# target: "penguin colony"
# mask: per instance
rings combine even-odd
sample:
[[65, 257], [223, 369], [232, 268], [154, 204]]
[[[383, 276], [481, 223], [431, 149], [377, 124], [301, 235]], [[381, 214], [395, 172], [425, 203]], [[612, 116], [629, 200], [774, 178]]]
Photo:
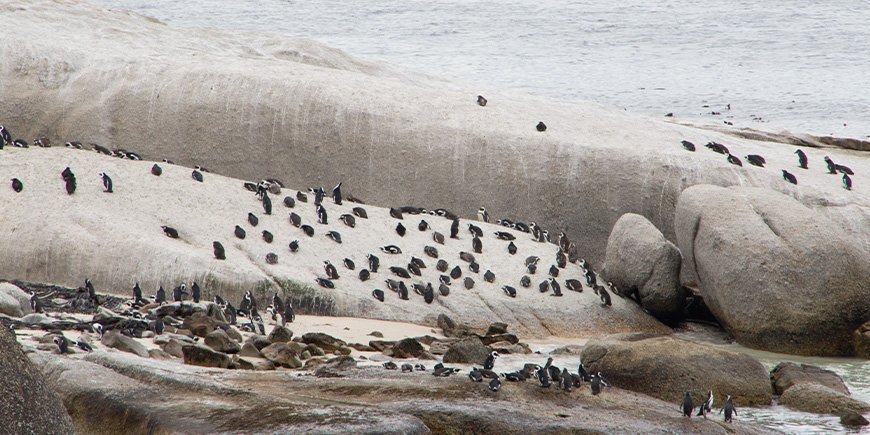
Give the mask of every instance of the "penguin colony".
[[[827, 173], [832, 175], [841, 174], [842, 187], [847, 190], [852, 190], [853, 183], [851, 177], [855, 173], [848, 167], [834, 162], [828, 155], [824, 157]], [[725, 155], [728, 162], [734, 165], [742, 167], [742, 162], [739, 158], [731, 153], [727, 146], [716, 142], [711, 141], [704, 146], [714, 152]], [[744, 157], [750, 165], [764, 168], [767, 163], [764, 157], [754, 154], [749, 154]], [[808, 170], [809, 159], [803, 150], [798, 149], [793, 153], [797, 155], [797, 168]], [[797, 176], [785, 169], [781, 169], [783, 181], [796, 185], [798, 184]], [[682, 140], [681, 143], [684, 149], [691, 152], [695, 152], [696, 148], [695, 144], [686, 140]]]

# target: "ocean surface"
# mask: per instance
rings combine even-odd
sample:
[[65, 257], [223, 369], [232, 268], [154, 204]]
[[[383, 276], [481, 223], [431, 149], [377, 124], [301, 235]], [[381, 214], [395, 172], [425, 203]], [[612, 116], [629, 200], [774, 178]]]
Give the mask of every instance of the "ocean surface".
[[[568, 102], [592, 101], [620, 109], [657, 116], [673, 113], [676, 117], [702, 123], [732, 122], [734, 126], [859, 138], [870, 138], [870, 0], [720, 1], [672, 0], [591, 0], [487, 1], [469, 0], [343, 1], [257, 0], [89, 0], [102, 7], [127, 9], [160, 19], [172, 25], [274, 33], [313, 39], [365, 60], [380, 61], [463, 84], [484, 94], [490, 92], [531, 94]], [[844, 431], [837, 418], [796, 412], [778, 405], [744, 410], [741, 418], [789, 433], [840, 433]], [[759, 358], [769, 369], [782, 359], [814, 364], [833, 370], [844, 378], [856, 398], [870, 402], [870, 363], [852, 359], [800, 358], [741, 349]]]
[[133, 10], [179, 26], [228, 28], [232, 30], [263, 31], [314, 39], [363, 59], [380, 61], [469, 85], [472, 89], [527, 93], [560, 100], [593, 101], [625, 110], [660, 116], [671, 113], [679, 118], [721, 124], [728, 120], [736, 127], [750, 127], [859, 138], [870, 138], [870, 0], [769, 0], [763, 1], [647, 0], [407, 0], [403, 1], [273, 0], [91, 0], [100, 6]]

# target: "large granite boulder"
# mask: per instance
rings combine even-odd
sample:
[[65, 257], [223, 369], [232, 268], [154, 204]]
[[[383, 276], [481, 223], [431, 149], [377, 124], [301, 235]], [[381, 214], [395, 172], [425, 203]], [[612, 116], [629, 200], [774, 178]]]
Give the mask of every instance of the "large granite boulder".
[[733, 397], [735, 405], [742, 406], [759, 404], [768, 405], [772, 397], [771, 385], [767, 372], [760, 362], [747, 355], [729, 351], [668, 336], [652, 336], [641, 334], [618, 334], [590, 340], [582, 352], [581, 360], [590, 373], [599, 372], [613, 385], [633, 391], [639, 392], [678, 404], [686, 391], [690, 391], [696, 399], [706, 397], [708, 390], [712, 389], [716, 395], [716, 405], [728, 395]]
[[183, 359], [185, 364], [207, 367], [222, 368], [228, 368], [231, 362], [231, 358], [227, 354], [217, 351], [205, 346], [186, 344], [182, 346]]
[[820, 384], [812, 383], [802, 383], [792, 386], [783, 392], [779, 399], [779, 403], [794, 409], [805, 412], [824, 414], [831, 414], [839, 416], [851, 413], [863, 414], [870, 412], [870, 404], [860, 401]]
[[21, 289], [13, 284], [3, 281], [0, 285], [0, 314], [16, 317], [22, 317], [27, 314], [32, 313], [29, 302], [29, 295]]
[[303, 365], [296, 351], [290, 348], [287, 343], [274, 343], [260, 350], [263, 357], [278, 366], [297, 369], [302, 367]]
[[490, 348], [482, 343], [478, 337], [472, 336], [454, 342], [444, 354], [442, 359], [444, 363], [460, 363], [482, 365], [491, 352]]
[[666, 239], [658, 229], [643, 216], [627, 212], [616, 222], [608, 238], [603, 275], [618, 288], [637, 291], [643, 307], [661, 320], [677, 320], [682, 316], [685, 305], [686, 294], [680, 282], [681, 255], [675, 245]]
[[72, 422], [58, 395], [47, 385], [42, 373], [26, 356], [11, 333], [4, 327], [0, 327], [0, 366], [2, 370], [0, 377], [0, 425], [4, 433], [27, 434], [74, 434]]
[[854, 355], [854, 331], [870, 318], [870, 254], [837, 223], [793, 198], [770, 189], [700, 185], [686, 189], [680, 197], [675, 219], [678, 244], [683, 255], [684, 280], [696, 281], [711, 312], [741, 344], [770, 351], [807, 355]]
[[847, 386], [840, 376], [832, 371], [815, 366], [803, 364], [798, 364], [790, 362], [782, 362], [775, 367], [770, 373], [770, 377], [774, 390], [774, 394], [781, 395], [785, 391], [791, 387], [798, 384], [811, 383], [821, 385], [845, 395], [849, 395], [850, 393]]
[[204, 342], [206, 345], [219, 352], [232, 354], [237, 353], [242, 349], [239, 343], [229, 337], [225, 331], [218, 329], [206, 335]]

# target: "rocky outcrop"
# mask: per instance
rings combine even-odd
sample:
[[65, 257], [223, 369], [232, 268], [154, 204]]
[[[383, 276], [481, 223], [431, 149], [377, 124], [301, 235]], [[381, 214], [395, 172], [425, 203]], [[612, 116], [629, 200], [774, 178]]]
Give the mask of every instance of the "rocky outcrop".
[[131, 353], [144, 358], [149, 358], [148, 350], [143, 345], [132, 338], [115, 331], [108, 331], [101, 337], [101, 343], [107, 347], [114, 348], [124, 352]]
[[187, 344], [182, 346], [183, 359], [185, 364], [205, 367], [228, 368], [231, 362], [231, 358], [226, 354], [217, 351], [205, 346]]
[[32, 313], [29, 302], [29, 295], [18, 287], [11, 283], [3, 282], [0, 285], [0, 314], [3, 314], [15, 317], [23, 317], [24, 315]]
[[854, 355], [854, 330], [870, 319], [870, 254], [834, 221], [789, 196], [767, 189], [736, 187], [726, 188], [704, 185], [687, 188], [680, 197], [675, 220], [677, 239], [684, 261], [684, 279], [697, 281], [706, 304], [715, 317], [743, 345], [771, 351], [807, 355]]
[[781, 395], [785, 391], [794, 385], [807, 383], [818, 384], [845, 395], [849, 395], [850, 393], [847, 386], [840, 376], [832, 371], [815, 366], [803, 364], [797, 364], [789, 362], [784, 362], [779, 364], [771, 371], [770, 376], [774, 391], [774, 394]]
[[716, 395], [717, 404], [728, 395], [732, 396], [735, 405], [742, 406], [761, 404], [766, 405], [772, 401], [771, 387], [767, 372], [761, 363], [749, 356], [668, 336], [652, 336], [640, 334], [621, 334], [590, 340], [582, 352], [581, 360], [591, 374], [600, 371], [613, 385], [650, 395], [672, 403], [679, 403], [686, 391], [690, 391], [695, 399], [706, 397], [708, 390], [712, 389]]
[[855, 355], [856, 357], [870, 360], [870, 321], [866, 322], [854, 332], [854, 339]]
[[479, 338], [475, 337], [468, 337], [452, 344], [444, 354], [442, 359], [444, 363], [460, 363], [482, 365], [492, 350], [483, 344]]
[[297, 369], [302, 367], [303, 365], [296, 351], [290, 348], [287, 343], [274, 343], [260, 350], [263, 357], [278, 366]]
[[237, 353], [241, 350], [240, 344], [228, 336], [227, 333], [222, 330], [218, 329], [206, 335], [204, 342], [206, 345], [219, 352], [232, 354]]
[[273, 343], [283, 342], [285, 343], [290, 341], [293, 337], [293, 332], [289, 329], [283, 326], [276, 325], [270, 333], [268, 339]]
[[685, 305], [686, 294], [680, 282], [679, 274], [681, 265], [681, 255], [675, 245], [667, 240], [655, 226], [642, 216], [628, 212], [618, 219], [608, 238], [603, 275], [618, 288], [632, 293], [636, 291], [644, 308], [660, 319], [667, 321], [677, 320], [682, 317]]
[[780, 396], [779, 403], [799, 411], [822, 414], [845, 415], [849, 413], [861, 414], [870, 412], [870, 404], [859, 401], [820, 384], [812, 383], [801, 383], [790, 387]]
[[347, 343], [342, 340], [336, 338], [324, 333], [318, 333], [315, 332], [311, 333], [307, 333], [302, 336], [302, 343], [314, 345], [326, 352], [330, 353], [334, 352], [340, 348], [346, 346]]
[[202, 312], [196, 312], [185, 318], [182, 325], [182, 328], [190, 331], [195, 335], [201, 337], [205, 337], [217, 328], [221, 326], [221, 322], [218, 321]]
[[25, 355], [12, 335], [5, 327], [0, 326], [0, 365], [2, 372], [0, 379], [0, 425], [5, 433], [32, 434], [74, 434], [72, 422], [58, 395], [47, 385], [42, 373]]
[[419, 342], [413, 338], [406, 338], [397, 342], [392, 348], [393, 356], [397, 358], [419, 358], [423, 356], [425, 352], [425, 350]]

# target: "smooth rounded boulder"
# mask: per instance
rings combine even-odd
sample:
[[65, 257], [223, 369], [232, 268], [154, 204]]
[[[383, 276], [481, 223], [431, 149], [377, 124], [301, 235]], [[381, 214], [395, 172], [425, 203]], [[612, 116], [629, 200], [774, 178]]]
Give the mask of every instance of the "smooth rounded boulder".
[[686, 391], [690, 391], [698, 404], [711, 388], [714, 392], [717, 407], [728, 394], [733, 397], [734, 404], [738, 406], [770, 404], [772, 393], [767, 371], [760, 362], [747, 355], [696, 343], [670, 336], [659, 336], [648, 334], [616, 334], [590, 340], [582, 352], [581, 360], [590, 373], [600, 372], [611, 384], [625, 389], [650, 395], [672, 403], [679, 403]]
[[809, 208], [791, 197], [769, 189], [697, 185], [684, 190], [679, 199], [675, 215], [675, 228], [678, 245], [683, 256], [683, 281], [696, 284], [712, 314], [742, 345], [770, 351], [802, 355], [849, 356], [854, 354], [854, 331], [870, 318], [870, 256], [863, 247], [823, 213]]
[[607, 244], [603, 275], [618, 288], [637, 292], [643, 307], [653, 315], [662, 320], [677, 320], [682, 316], [685, 304], [686, 293], [680, 282], [681, 255], [676, 246], [665, 238], [659, 229], [641, 215], [626, 213], [619, 218], [611, 231]]

